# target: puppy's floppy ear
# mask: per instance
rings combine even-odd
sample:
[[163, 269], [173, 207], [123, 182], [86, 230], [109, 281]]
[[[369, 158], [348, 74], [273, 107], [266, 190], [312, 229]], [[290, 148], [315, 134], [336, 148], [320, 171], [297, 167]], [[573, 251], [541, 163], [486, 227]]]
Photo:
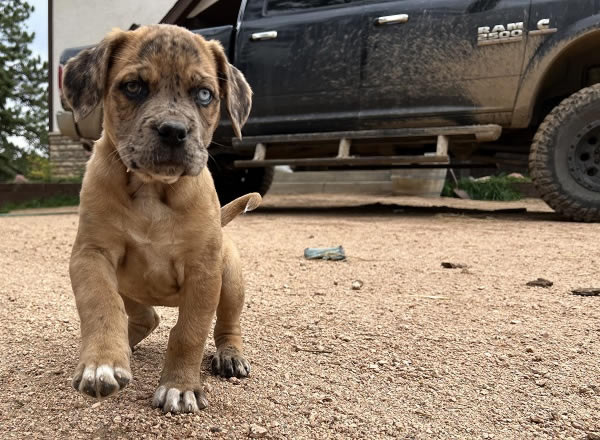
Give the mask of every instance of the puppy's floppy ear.
[[63, 78], [63, 94], [73, 111], [76, 123], [90, 114], [101, 101], [104, 95], [108, 73], [113, 55], [116, 49], [124, 43], [126, 32], [116, 29], [109, 33], [97, 46], [82, 51], [66, 63]]
[[217, 41], [208, 41], [209, 47], [213, 54], [216, 62], [219, 80], [220, 93], [221, 97], [225, 99], [225, 103], [232, 122], [232, 126], [235, 134], [238, 138], [242, 138], [241, 129], [248, 119], [250, 113], [252, 102], [252, 91], [243, 74], [235, 67], [229, 63], [223, 49], [222, 45]]

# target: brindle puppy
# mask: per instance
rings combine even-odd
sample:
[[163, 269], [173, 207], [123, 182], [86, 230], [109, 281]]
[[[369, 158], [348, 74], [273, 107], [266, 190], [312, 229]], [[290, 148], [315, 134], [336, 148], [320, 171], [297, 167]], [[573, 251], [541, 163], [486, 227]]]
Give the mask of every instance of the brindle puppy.
[[127, 385], [131, 378], [130, 365], [131, 349], [157, 327], [159, 319], [152, 306], [179, 306], [178, 321], [171, 331], [160, 381], [152, 405], [173, 412], [194, 412], [208, 405], [201, 386], [201, 365], [205, 343], [215, 312], [217, 319], [214, 334], [217, 350], [212, 363], [213, 372], [225, 376], [246, 377], [251, 369], [242, 352], [240, 322], [244, 293], [239, 257], [234, 246], [221, 227], [221, 215], [225, 225], [241, 208], [243, 203], [232, 204], [221, 213], [212, 178], [207, 168], [207, 149], [219, 119], [220, 100], [224, 100], [238, 137], [251, 108], [251, 91], [241, 72], [229, 64], [220, 44], [175, 26], [155, 25], [128, 32], [114, 30], [96, 47], [82, 52], [68, 63], [65, 69], [63, 91], [77, 119], [83, 118], [102, 102], [104, 106], [104, 131], [87, 166], [82, 188], [79, 227], [71, 258], [70, 274], [81, 323], [82, 340], [80, 361], [74, 373], [73, 386], [81, 392], [99, 398], [109, 396]]

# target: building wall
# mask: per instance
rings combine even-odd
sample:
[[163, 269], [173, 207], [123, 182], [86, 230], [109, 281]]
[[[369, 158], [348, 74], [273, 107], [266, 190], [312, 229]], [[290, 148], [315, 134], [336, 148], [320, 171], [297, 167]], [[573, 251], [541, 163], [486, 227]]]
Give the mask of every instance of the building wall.
[[114, 0], [92, 1], [70, 0], [53, 0], [53, 52], [52, 56], [54, 69], [53, 76], [54, 86], [53, 90], [54, 124], [54, 130], [59, 131], [56, 123], [56, 112], [61, 109], [57, 80], [60, 55], [65, 48], [89, 45], [99, 42], [106, 33], [116, 27], [127, 30], [133, 23], [142, 25], [156, 23], [165, 16], [171, 7], [175, 4], [175, 0]]
[[51, 166], [51, 174], [53, 179], [58, 179], [81, 178], [84, 173], [86, 164], [89, 158], [91, 153], [84, 148], [81, 142], [73, 140], [55, 133], [49, 135], [49, 158]]

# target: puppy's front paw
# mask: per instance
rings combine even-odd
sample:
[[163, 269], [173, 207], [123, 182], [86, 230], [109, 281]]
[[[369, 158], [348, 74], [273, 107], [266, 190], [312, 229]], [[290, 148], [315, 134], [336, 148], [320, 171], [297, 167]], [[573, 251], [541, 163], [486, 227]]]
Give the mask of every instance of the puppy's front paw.
[[211, 367], [214, 374], [229, 378], [232, 377], [242, 378], [248, 376], [250, 372], [250, 365], [239, 350], [233, 347], [226, 347], [222, 348], [219, 348], [213, 358], [211, 363]]
[[153, 407], [160, 408], [165, 412], [180, 413], [194, 413], [209, 406], [205, 393], [198, 389], [193, 389], [187, 386], [178, 386], [174, 384], [165, 384], [158, 387], [154, 395], [152, 403]]
[[114, 364], [104, 363], [99, 364], [93, 363], [90, 364], [80, 363], [76, 370], [75, 374], [72, 381], [72, 386], [77, 390], [92, 397], [99, 398], [103, 398], [109, 396], [126, 387], [131, 379], [131, 373], [128, 366], [119, 366]]

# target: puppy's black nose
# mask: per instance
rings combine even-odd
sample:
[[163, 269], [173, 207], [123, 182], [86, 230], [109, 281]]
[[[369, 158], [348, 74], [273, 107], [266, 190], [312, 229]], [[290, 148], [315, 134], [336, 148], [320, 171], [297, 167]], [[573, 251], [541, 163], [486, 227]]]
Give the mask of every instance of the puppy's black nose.
[[170, 146], [179, 146], [183, 144], [186, 140], [188, 131], [186, 126], [183, 123], [175, 121], [165, 121], [159, 125], [157, 130], [159, 136], [164, 143]]

